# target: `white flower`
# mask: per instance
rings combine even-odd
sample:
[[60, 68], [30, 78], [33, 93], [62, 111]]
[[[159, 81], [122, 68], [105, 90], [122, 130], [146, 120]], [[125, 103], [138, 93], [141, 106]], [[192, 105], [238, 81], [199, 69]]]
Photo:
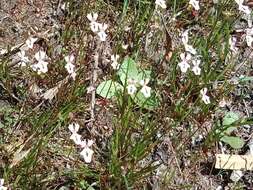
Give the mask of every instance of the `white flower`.
[[243, 5], [244, 1], [245, 0], [235, 0], [239, 7], [239, 10], [243, 12], [248, 15], [251, 13], [251, 9], [247, 6]]
[[105, 24], [99, 24], [99, 30], [98, 35], [101, 41], [106, 41], [107, 33], [106, 35], [105, 31], [108, 27], [108, 25], [104, 23]]
[[149, 98], [151, 95], [151, 87], [148, 87], [147, 84], [149, 83], [149, 79], [148, 78], [144, 80], [142, 80], [140, 81], [140, 85], [142, 85], [142, 87], [140, 91], [146, 98]]
[[81, 126], [77, 123], [71, 123], [68, 127], [69, 130], [73, 133], [77, 133], [80, 127]]
[[69, 55], [71, 56], [65, 56], [65, 60], [67, 64], [66, 63], [65, 68], [69, 74], [70, 74], [73, 79], [75, 79], [76, 75], [75, 70], [75, 64], [74, 66], [73, 62], [75, 58], [73, 55]]
[[81, 135], [76, 133], [73, 133], [70, 137], [71, 141], [72, 139], [76, 145], [80, 145], [82, 141], [81, 140]]
[[91, 14], [93, 13], [89, 13], [87, 16], [88, 20], [89, 18], [90, 23], [90, 27], [93, 32], [98, 32], [99, 27], [99, 23], [97, 22], [96, 21], [98, 17], [98, 14], [96, 13]]
[[155, 3], [157, 5], [164, 9], [166, 9], [167, 5], [166, 7], [166, 3], [165, 0], [156, 0]]
[[199, 66], [201, 62], [199, 59], [194, 59], [192, 62], [193, 66], [192, 71], [193, 71], [195, 75], [200, 75], [201, 71], [201, 68]]
[[236, 37], [231, 37], [229, 40], [230, 50], [235, 53], [239, 50], [238, 49], [236, 46], [236, 41], [237, 41]]
[[189, 3], [191, 5], [195, 8], [194, 9], [198, 11], [200, 9], [199, 2], [198, 0], [190, 0]]
[[25, 56], [25, 51], [21, 50], [21, 51], [17, 53], [19, 54], [17, 54], [20, 59], [20, 62], [17, 64], [21, 66], [26, 66], [26, 65], [29, 61], [29, 60], [27, 56]]
[[38, 62], [43, 61], [44, 61], [45, 58], [46, 60], [47, 55], [46, 57], [46, 52], [40, 50], [40, 51], [35, 54], [35, 58]]
[[76, 75], [75, 70], [74, 72], [75, 67], [76, 66], [71, 63], [67, 63], [65, 66], [65, 68], [69, 74], [70, 74], [73, 79], [75, 79]]
[[128, 47], [128, 44], [122, 44], [122, 47], [125, 51]]
[[187, 53], [182, 53], [181, 52], [180, 57], [182, 61], [177, 65], [180, 67], [181, 72], [186, 73], [187, 71], [190, 67], [190, 64], [189, 66], [188, 61], [192, 60], [191, 59], [191, 55]]
[[7, 190], [7, 187], [3, 186], [4, 182], [4, 179], [0, 179], [0, 190]]
[[210, 100], [209, 96], [206, 95], [207, 91], [207, 88], [204, 88], [203, 90], [202, 88], [200, 92], [202, 96], [202, 100], [203, 100], [205, 104], [210, 104]]
[[90, 163], [92, 160], [92, 158], [94, 151], [90, 148], [94, 142], [93, 140], [88, 140], [88, 142], [85, 140], [81, 142], [81, 146], [83, 149], [80, 154], [84, 159], [84, 160], [86, 163]]
[[38, 72], [38, 74], [44, 73], [48, 72], [48, 66], [47, 68], [48, 62], [43, 61], [39, 61], [38, 63], [31, 66], [33, 70]]
[[35, 59], [39, 62], [36, 64], [32, 65], [32, 68], [33, 70], [38, 72], [38, 74], [45, 73], [48, 71], [48, 66], [47, 68], [48, 62], [45, 61], [46, 57], [47, 59], [46, 52], [42, 51], [40, 51], [35, 54]]
[[26, 40], [26, 44], [28, 47], [28, 48], [32, 49], [34, 44], [38, 39], [39, 38], [35, 38], [31, 37]]
[[81, 140], [81, 135], [80, 135], [77, 133], [80, 127], [81, 126], [77, 123], [73, 123], [69, 125], [68, 128], [72, 133], [72, 136], [71, 134], [70, 139], [74, 141], [76, 143], [74, 144], [80, 145], [82, 141]]
[[69, 55], [71, 56], [65, 56], [65, 58], [64, 58], [67, 64], [68, 63], [73, 63], [73, 62], [75, 58], [73, 55]]
[[132, 79], [128, 79], [128, 84], [127, 88], [128, 92], [129, 95], [133, 95], [137, 90], [137, 87], [134, 85], [136, 85], [136, 81]]
[[197, 53], [196, 49], [192, 47], [194, 46], [187, 44], [185, 44], [184, 48], [185, 46], [185, 51], [190, 53], [194, 55], [198, 54]]
[[197, 49], [193, 48], [193, 46], [188, 44], [189, 38], [188, 34], [188, 30], [187, 30], [183, 32], [182, 35], [182, 41], [185, 48], [185, 51], [190, 53], [194, 55], [198, 52], [195, 50]]
[[112, 68], [115, 70], [119, 69], [119, 65], [120, 66], [118, 62], [119, 56], [120, 55], [111, 55], [111, 59], [112, 63], [111, 64]]

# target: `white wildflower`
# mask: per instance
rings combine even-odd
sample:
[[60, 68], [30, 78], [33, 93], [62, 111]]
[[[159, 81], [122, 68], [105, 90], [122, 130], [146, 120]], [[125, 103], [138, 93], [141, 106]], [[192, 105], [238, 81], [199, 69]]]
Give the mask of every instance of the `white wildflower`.
[[65, 56], [64, 58], [67, 64], [68, 63], [73, 63], [73, 62], [75, 58], [73, 55], [69, 55], [71, 56]]
[[231, 37], [229, 40], [230, 50], [235, 53], [239, 50], [238, 49], [236, 46], [236, 41], [237, 41], [236, 37]]
[[164, 9], [166, 9], [167, 8], [165, 0], [156, 0], [155, 3], [157, 5]]
[[203, 100], [205, 104], [210, 104], [210, 100], [209, 96], [206, 95], [207, 91], [207, 88], [204, 88], [203, 90], [202, 88], [200, 92], [202, 96], [202, 100]]
[[119, 56], [120, 55], [111, 55], [111, 59], [112, 63], [111, 64], [112, 68], [115, 70], [119, 69], [119, 65], [120, 66], [118, 62]]
[[89, 18], [90, 23], [90, 27], [93, 32], [98, 32], [99, 28], [99, 23], [96, 21], [98, 17], [98, 14], [96, 13], [91, 14], [93, 13], [89, 13], [87, 16], [88, 20]]
[[245, 0], [235, 0], [235, 1], [238, 5], [239, 6], [239, 10], [243, 12], [248, 15], [251, 13], [251, 9], [247, 6], [243, 5], [244, 1]]
[[69, 74], [70, 74], [73, 79], [75, 79], [76, 75], [76, 72], [74, 71], [75, 67], [76, 66], [71, 63], [67, 63], [65, 66], [65, 68]]
[[122, 49], [126, 50], [128, 48], [128, 44], [122, 44]]
[[200, 75], [201, 71], [201, 68], [199, 66], [201, 62], [199, 59], [194, 59], [192, 62], [193, 66], [192, 71], [193, 71], [195, 75]]
[[197, 52], [195, 48], [193, 48], [193, 46], [188, 44], [189, 38], [188, 34], [188, 30], [187, 30], [183, 32], [182, 35], [182, 41], [185, 48], [185, 51], [190, 53], [194, 55], [198, 53]]
[[81, 126], [77, 123], [71, 123], [68, 127], [69, 130], [73, 133], [77, 133], [80, 127]]
[[98, 35], [101, 41], [106, 41], [107, 33], [106, 35], [105, 31], [108, 27], [108, 25], [104, 23], [105, 24], [99, 24], [99, 30]]
[[140, 91], [146, 98], [149, 98], [151, 95], [151, 87], [147, 86], [148, 82], [149, 84], [149, 79], [147, 78], [148, 79], [142, 80], [140, 81], [140, 85], [142, 85], [142, 87]]
[[94, 141], [93, 140], [89, 140], [87, 141], [85, 140], [81, 142], [81, 146], [83, 149], [80, 154], [84, 159], [84, 160], [86, 163], [90, 163], [92, 161], [92, 157], [94, 152], [90, 147], [93, 145]]
[[29, 37], [26, 41], [26, 44], [28, 48], [32, 49], [34, 44], [38, 39], [38, 38]]
[[43, 61], [47, 58], [46, 53], [46, 52], [40, 50], [40, 51], [35, 54], [35, 58], [38, 62]]
[[198, 54], [197, 53], [196, 49], [192, 47], [194, 46], [187, 44], [185, 44], [184, 48], [185, 46], [185, 51], [190, 53], [194, 55]]
[[31, 66], [33, 70], [38, 72], [38, 74], [44, 73], [48, 72], [48, 66], [47, 68], [48, 62], [42, 61], [38, 62], [38, 63]]
[[76, 133], [72, 133], [72, 135], [70, 137], [71, 141], [72, 139], [76, 145], [80, 145], [82, 141], [81, 140], [81, 135]]
[[17, 54], [20, 60], [21, 61], [17, 64], [20, 66], [26, 66], [26, 65], [29, 61], [28, 57], [25, 55], [25, 51], [21, 50], [21, 51], [17, 53], [19, 54]]
[[0, 190], [7, 190], [7, 187], [4, 186], [4, 179], [0, 179]]
[[198, 11], [200, 9], [199, 2], [198, 0], [190, 0], [189, 3], [191, 5], [195, 8], [194, 9]]
[[69, 125], [68, 128], [72, 133], [72, 136], [71, 134], [70, 139], [74, 141], [76, 143], [74, 144], [80, 145], [82, 141], [81, 140], [81, 135], [80, 135], [77, 133], [80, 127], [81, 126], [77, 123], [73, 123]]
[[35, 54], [35, 59], [39, 62], [36, 64], [32, 65], [32, 68], [33, 70], [38, 72], [38, 74], [45, 73], [48, 71], [48, 66], [47, 68], [48, 62], [45, 61], [45, 60], [47, 57], [45, 52], [44, 51], [40, 51]]
[[137, 90], [137, 87], [134, 85], [136, 85], [136, 81], [132, 79], [128, 79], [128, 84], [127, 88], [128, 92], [129, 95], [133, 95]]
[[180, 57], [182, 61], [177, 65], [180, 67], [181, 72], [186, 73], [187, 71], [190, 67], [190, 64], [189, 66], [188, 61], [192, 60], [191, 59], [191, 55], [187, 53], [182, 53], [181, 52]]
[[69, 74], [70, 74], [73, 79], [75, 79], [76, 75], [75, 68], [75, 64], [74, 66], [73, 62], [75, 58], [73, 55], [69, 55], [71, 56], [65, 56], [65, 60], [67, 64], [66, 63], [65, 68]]

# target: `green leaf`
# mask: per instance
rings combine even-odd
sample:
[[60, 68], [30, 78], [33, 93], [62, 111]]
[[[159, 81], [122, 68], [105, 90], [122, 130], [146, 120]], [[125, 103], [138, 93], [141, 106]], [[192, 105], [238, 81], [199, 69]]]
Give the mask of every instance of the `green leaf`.
[[226, 136], [227, 135], [223, 136], [220, 140], [228, 144], [233, 148], [235, 149], [239, 149], [243, 147], [245, 143], [241, 138], [238, 137]]
[[142, 107], [146, 109], [152, 110], [158, 107], [159, 106], [159, 102], [157, 98], [153, 95], [150, 96], [152, 97], [147, 98], [139, 91], [137, 94], [132, 96], [133, 99], [135, 103], [141, 107]]
[[108, 81], [104, 81], [97, 87], [96, 92], [96, 93], [104, 98], [108, 98], [109, 99], [117, 95], [117, 92], [122, 91], [123, 91], [123, 87], [118, 83], [111, 80], [106, 80]]
[[150, 80], [151, 76], [151, 71], [149, 70], [143, 70], [139, 72], [137, 78], [137, 80], [141, 81], [139, 80], [145, 80], [143, 79], [149, 78]]
[[125, 58], [118, 71], [118, 76], [119, 74], [120, 79], [124, 86], [126, 80], [131, 78], [133, 79], [137, 79], [138, 75], [138, 70], [136, 64], [136, 62], [132, 59], [128, 57], [126, 58]]
[[239, 118], [239, 115], [234, 112], [230, 111], [229, 113], [228, 111], [223, 119], [223, 125], [228, 125], [226, 126], [230, 125], [239, 120], [240, 116]]
[[237, 127], [229, 127], [223, 132], [228, 135], [232, 133], [233, 131], [237, 129]]

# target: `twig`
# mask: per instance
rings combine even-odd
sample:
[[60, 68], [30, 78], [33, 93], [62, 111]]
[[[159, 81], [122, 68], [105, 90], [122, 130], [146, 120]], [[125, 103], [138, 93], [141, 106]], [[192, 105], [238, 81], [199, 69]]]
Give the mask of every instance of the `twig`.
[[[95, 85], [96, 80], [97, 82], [97, 71], [98, 67], [99, 55], [97, 51], [94, 56], [94, 63], [95, 64], [91, 65], [92, 71], [91, 83], [90, 86], [94, 87]], [[96, 98], [95, 94], [96, 96], [96, 92], [94, 89], [91, 93], [91, 105], [90, 109], [91, 117], [91, 126], [93, 126], [93, 123], [95, 119], [95, 108]], [[93, 63], [92, 61], [91, 63]]]
[[[172, 145], [171, 141], [170, 140], [169, 138], [169, 143], [168, 143], [173, 154], [174, 159], [178, 168], [179, 172], [181, 175], [182, 176], [183, 176], [182, 169], [181, 171], [180, 165], [178, 161], [176, 153], [173, 146]], [[171, 162], [173, 160], [172, 158]]]

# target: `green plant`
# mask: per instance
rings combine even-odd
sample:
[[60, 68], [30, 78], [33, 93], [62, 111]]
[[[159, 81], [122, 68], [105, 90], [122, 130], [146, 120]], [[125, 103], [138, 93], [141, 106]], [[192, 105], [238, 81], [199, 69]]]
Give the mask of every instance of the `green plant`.
[[238, 149], [242, 148], [244, 145], [245, 144], [243, 140], [239, 137], [230, 136], [230, 135], [233, 131], [237, 129], [238, 128], [232, 125], [234, 124], [240, 119], [239, 115], [234, 112], [230, 112], [232, 111], [226, 113], [224, 118], [223, 119], [222, 125], [221, 128], [225, 128], [226, 129], [219, 134], [222, 136], [220, 140], [228, 144], [233, 148]]
[[[103, 81], [103, 82], [99, 84], [96, 91], [98, 95], [102, 96], [102, 97], [110, 99], [117, 96], [118, 93], [125, 93], [127, 88], [128, 82], [131, 79], [138, 81], [139, 81], [151, 78], [151, 71], [149, 70], [142, 70], [138, 68], [136, 62], [132, 59], [128, 57], [126, 57], [117, 72], [117, 76], [119, 77], [120, 81], [118, 82], [110, 80]], [[135, 94], [131, 94], [131, 97], [134, 102], [141, 107], [149, 109], [153, 109], [157, 107], [159, 105], [158, 100], [155, 95], [155, 93], [152, 94], [151, 97], [146, 98], [140, 90]]]

